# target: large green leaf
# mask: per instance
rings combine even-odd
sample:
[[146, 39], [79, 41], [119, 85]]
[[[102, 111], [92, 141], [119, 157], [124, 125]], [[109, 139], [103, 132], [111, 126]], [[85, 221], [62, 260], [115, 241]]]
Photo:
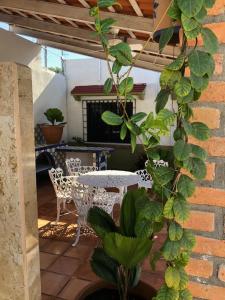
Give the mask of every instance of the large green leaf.
[[110, 111], [105, 111], [102, 115], [102, 119], [106, 124], [114, 126], [120, 125], [124, 122], [123, 121], [122, 117]]
[[132, 77], [128, 77], [126, 78], [120, 83], [118, 88], [120, 95], [124, 95], [123, 96], [129, 93], [133, 90], [133, 84], [134, 86], [133, 79]]
[[194, 89], [191, 88], [191, 89], [188, 95], [184, 97], [178, 97], [177, 99], [178, 103], [185, 104], [191, 103], [194, 99]]
[[180, 273], [178, 269], [174, 267], [170, 266], [166, 269], [165, 274], [165, 281], [166, 283], [169, 288], [173, 288], [177, 289], [179, 287], [180, 281]]
[[167, 13], [169, 17], [175, 20], [180, 20], [181, 16], [181, 12], [177, 4], [177, 0], [173, 0], [171, 4]]
[[169, 126], [173, 125], [176, 119], [176, 114], [173, 112], [167, 109], [163, 109], [157, 114], [156, 119], [156, 121], [160, 121], [167, 126]]
[[182, 290], [186, 289], [188, 284], [189, 279], [187, 274], [184, 269], [185, 268], [180, 267], [179, 269], [180, 279], [179, 285], [179, 289]]
[[191, 230], [185, 229], [184, 230], [183, 235], [181, 241], [180, 239], [180, 244], [182, 248], [188, 251], [191, 251], [195, 245], [196, 241], [195, 242], [195, 237]]
[[132, 57], [131, 50], [130, 46], [126, 43], [124, 42], [122, 42], [118, 44], [110, 47], [109, 51], [110, 55], [111, 55], [116, 58], [118, 62], [122, 65], [127, 66], [131, 64], [132, 62]]
[[182, 24], [184, 28], [185, 31], [191, 31], [198, 27], [199, 25], [199, 24], [194, 18], [190, 18], [188, 17], [183, 14], [182, 13], [181, 18]]
[[200, 23], [202, 23], [204, 19], [207, 15], [207, 11], [205, 7], [203, 6], [202, 8], [196, 16], [195, 14], [195, 19]]
[[157, 113], [165, 107], [168, 101], [170, 93], [170, 91], [165, 89], [161, 89], [157, 96], [155, 100], [156, 102], [156, 113]]
[[123, 123], [120, 130], [120, 139], [123, 140], [124, 140], [127, 134], [127, 128], [126, 123]]
[[100, 8], [104, 8], [109, 7], [117, 3], [117, 0], [98, 0], [97, 3], [97, 4]]
[[190, 173], [197, 179], [201, 180], [205, 178], [207, 170], [206, 167], [205, 163], [199, 158], [193, 157], [192, 156], [189, 160], [190, 169]]
[[160, 166], [161, 167], [158, 167], [153, 170], [152, 169], [148, 171], [151, 173], [151, 174], [155, 183], [161, 186], [163, 186], [167, 184], [173, 179], [174, 175], [174, 170], [172, 168]]
[[179, 292], [179, 299], [177, 300], [192, 300], [193, 298], [189, 290], [185, 289]]
[[118, 74], [120, 71], [122, 67], [122, 65], [116, 60], [115, 60], [112, 67], [112, 71], [114, 74]]
[[178, 241], [182, 238], [183, 234], [183, 229], [180, 224], [176, 223], [177, 222], [172, 222], [169, 226], [169, 239], [172, 241]]
[[191, 77], [190, 75], [191, 83], [192, 87], [196, 90], [200, 92], [207, 88], [209, 82], [209, 78], [207, 74], [202, 77], [197, 76], [193, 73], [191, 71]]
[[191, 144], [192, 148], [192, 154], [197, 157], [203, 160], [205, 160], [207, 157], [207, 153], [204, 149], [197, 145]]
[[148, 254], [152, 246], [152, 241], [147, 238], [135, 238], [123, 236], [117, 233], [110, 233], [105, 235], [103, 243], [104, 249], [107, 254], [114, 259], [124, 266], [128, 268], [132, 268], [141, 263]]
[[154, 201], [149, 201], [140, 212], [138, 216], [146, 219], [152, 222], [156, 221], [154, 222], [160, 221], [160, 220], [162, 217], [163, 212], [162, 209], [163, 208], [161, 203]]
[[160, 83], [161, 87], [167, 89], [167, 87], [172, 88], [173, 88], [176, 82], [180, 80], [182, 76], [180, 71], [176, 71], [165, 69], [164, 69], [161, 74], [160, 77]]
[[130, 136], [131, 138], [130, 143], [131, 141], [131, 147], [132, 153], [134, 153], [136, 148], [137, 143], [137, 139], [136, 135], [131, 132]]
[[165, 47], [170, 41], [173, 35], [174, 31], [174, 27], [170, 27], [168, 28], [167, 28], [163, 30], [162, 31], [161, 36], [160, 34], [159, 47], [159, 52], [162, 53], [162, 52]]
[[186, 143], [186, 142], [182, 140], [178, 140], [175, 144], [173, 150], [175, 158], [180, 161], [183, 161], [188, 159], [191, 153], [192, 149], [191, 145]]
[[173, 241], [167, 240], [164, 245], [162, 250], [163, 256], [165, 259], [170, 261], [176, 259], [179, 255], [181, 250], [180, 247], [180, 241]]
[[190, 93], [191, 89], [191, 84], [189, 79], [184, 77], [185, 78], [183, 78], [175, 84], [175, 86], [174, 90], [177, 96], [180, 97], [184, 97], [188, 95]]
[[202, 30], [201, 32], [205, 48], [209, 53], [213, 54], [217, 52], [218, 48], [218, 41], [216, 36], [213, 31], [208, 28], [202, 28]]
[[163, 214], [167, 219], [173, 219], [174, 217], [173, 204], [174, 206], [174, 198], [169, 198], [165, 204]]
[[210, 58], [208, 54], [208, 53], [198, 50], [193, 50], [189, 56], [188, 61], [191, 72], [193, 72], [195, 75], [200, 77], [204, 76], [207, 72], [207, 66], [208, 66], [210, 62]]
[[104, 280], [114, 284], [117, 284], [117, 277], [118, 269], [119, 265], [118, 264], [115, 260], [108, 256], [102, 248], [95, 248], [91, 259], [90, 262], [92, 269], [95, 273], [98, 276]]
[[185, 59], [184, 55], [181, 55], [179, 56], [170, 64], [166, 67], [167, 69], [177, 71], [181, 69], [184, 63]]
[[140, 215], [137, 219], [135, 226], [135, 233], [137, 237], [145, 238], [149, 238], [153, 233], [153, 228], [152, 221], [148, 221], [150, 220], [144, 218], [141, 216]]
[[143, 112], [141, 112], [134, 114], [133, 116], [132, 114], [131, 120], [136, 123], [139, 122], [144, 119], [147, 115], [147, 114]]
[[196, 39], [200, 33], [201, 31], [201, 26], [199, 26], [194, 29], [190, 31], [186, 31], [184, 32], [188, 40], [189, 39]]
[[109, 95], [112, 90], [113, 85], [113, 81], [112, 78], [109, 78], [105, 81], [104, 86], [104, 93], [107, 95]]
[[183, 222], [187, 220], [189, 216], [189, 206], [186, 200], [180, 195], [178, 195], [174, 201], [173, 210], [174, 210], [175, 220], [178, 222]]
[[178, 300], [179, 298], [179, 292], [173, 288], [166, 287], [168, 286], [164, 284], [159, 290], [157, 294], [156, 300]]
[[186, 197], [190, 197], [194, 192], [195, 190], [195, 186], [194, 182], [189, 176], [185, 175], [181, 175], [178, 181], [177, 186], [178, 192], [184, 196], [186, 199]]
[[139, 190], [135, 191], [128, 191], [125, 195], [122, 203], [120, 215], [120, 231], [123, 235], [130, 236], [135, 236], [135, 229], [136, 217], [136, 213], [135, 202], [140, 196], [141, 191]]
[[190, 18], [193, 17], [200, 11], [202, 7], [204, 2], [203, 1], [205, 0], [184, 0], [177, 0], [177, 3], [179, 7], [184, 15]]
[[98, 207], [93, 207], [89, 209], [87, 220], [88, 222], [92, 227], [95, 231], [98, 236], [103, 237], [108, 232], [114, 232], [118, 230], [113, 220], [109, 214], [108, 214], [102, 209]]
[[116, 21], [116, 20], [111, 18], [107, 18], [105, 19], [104, 19], [100, 22], [101, 26], [101, 32], [104, 33], [108, 33], [111, 27]]
[[212, 8], [214, 5], [216, 0], [204, 0], [204, 4], [206, 8]]
[[204, 141], [208, 139], [210, 136], [210, 131], [206, 124], [199, 122], [195, 122], [191, 123], [191, 130], [190, 134], [196, 138], [196, 139]]

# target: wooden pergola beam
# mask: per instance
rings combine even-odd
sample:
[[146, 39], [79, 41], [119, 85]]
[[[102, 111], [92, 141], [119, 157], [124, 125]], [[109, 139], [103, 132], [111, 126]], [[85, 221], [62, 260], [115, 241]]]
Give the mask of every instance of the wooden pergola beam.
[[[35, 31], [17, 27], [14, 27], [13, 29], [15, 33], [20, 34], [31, 36], [42, 40], [55, 42], [81, 48], [87, 49], [95, 53], [96, 52], [102, 52], [104, 55], [103, 51], [103, 49], [100, 44], [95, 44], [82, 41], [74, 40], [74, 39], [57, 36], [50, 34], [46, 33], [42, 33]], [[173, 60], [168, 58], [164, 58], [159, 56], [158, 57], [153, 55], [147, 54], [141, 54], [139, 57], [139, 61], [143, 61], [147, 62], [154, 63], [164, 66], [170, 64]]]
[[[76, 28], [71, 26], [61, 25], [45, 21], [36, 20], [31, 18], [26, 18], [18, 16], [6, 14], [4, 13], [0, 13], [0, 21], [2, 21], [14, 25], [42, 32], [45, 32], [57, 35], [74, 38], [82, 40], [86, 40], [99, 43], [99, 38], [92, 33], [91, 31], [79, 28]], [[162, 54], [166, 56], [174, 57], [178, 56], [180, 51], [178, 47], [166, 46]], [[151, 42], [146, 46], [145, 51], [157, 54], [159, 51], [159, 47], [157, 43]], [[131, 44], [140, 44], [144, 45], [146, 41], [136, 39], [128, 38], [127, 42]], [[115, 38], [113, 35], [109, 35], [108, 38], [111, 39]]]
[[[68, 19], [85, 23], [94, 23], [93, 17], [89, 16], [89, 9], [85, 8], [75, 7], [68, 5], [61, 5], [61, 4], [42, 1], [24, 0], [0, 0], [0, 6], [1, 8], [22, 10], [20, 11], [25, 12], [29, 12], [57, 18]], [[102, 11], [101, 14], [102, 18], [113, 18], [117, 21], [114, 27], [126, 30], [130, 30], [136, 32], [140, 32], [150, 34], [153, 32], [153, 23], [151, 19], [143, 17], [131, 16], [121, 14]]]

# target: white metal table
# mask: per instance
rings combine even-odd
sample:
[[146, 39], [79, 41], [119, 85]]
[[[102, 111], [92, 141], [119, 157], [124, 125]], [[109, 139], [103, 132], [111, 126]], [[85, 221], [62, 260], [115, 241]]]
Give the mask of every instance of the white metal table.
[[129, 186], [134, 185], [138, 183], [139, 177], [137, 174], [131, 172], [118, 170], [104, 170], [100, 171], [95, 171], [80, 175], [77, 181], [82, 184], [96, 187], [107, 188], [115, 187], [121, 189], [121, 188], [125, 188]]

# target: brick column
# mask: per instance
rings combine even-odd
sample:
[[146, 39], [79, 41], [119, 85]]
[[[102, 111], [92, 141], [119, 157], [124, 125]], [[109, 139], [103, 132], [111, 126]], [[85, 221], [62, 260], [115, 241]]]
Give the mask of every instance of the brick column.
[[207, 174], [206, 179], [198, 184], [195, 194], [189, 199], [192, 206], [192, 210], [190, 219], [185, 226], [195, 231], [197, 244], [194, 250], [193, 256], [187, 268], [189, 274], [191, 279], [190, 288], [195, 299], [225, 300], [225, 233], [224, 229], [225, 211], [225, 59], [225, 0], [217, 0], [214, 8], [208, 11], [206, 26], [212, 29], [218, 37], [220, 45], [219, 50], [215, 57], [216, 66], [215, 71], [208, 88], [202, 95], [201, 99], [194, 108], [194, 119], [206, 123], [212, 131], [212, 136], [207, 142], [201, 142], [191, 139], [191, 141], [204, 147], [208, 151]]
[[40, 272], [37, 221], [37, 204], [36, 195], [35, 172], [34, 141], [33, 118], [32, 86], [30, 69], [13, 63], [0, 63], [0, 299], [9, 300], [13, 299], [20, 300], [41, 300], [40, 283]]

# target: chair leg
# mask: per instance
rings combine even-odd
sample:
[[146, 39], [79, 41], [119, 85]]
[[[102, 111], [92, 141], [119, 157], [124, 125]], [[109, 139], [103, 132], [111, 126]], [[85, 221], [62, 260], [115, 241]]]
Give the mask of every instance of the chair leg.
[[61, 205], [61, 201], [58, 197], [57, 199], [57, 213], [56, 224], [59, 222], [60, 214]]
[[74, 247], [78, 244], [80, 236], [80, 231], [81, 227], [79, 223], [78, 226], [78, 227], [76, 231], [76, 238], [73, 244], [71, 245]]

